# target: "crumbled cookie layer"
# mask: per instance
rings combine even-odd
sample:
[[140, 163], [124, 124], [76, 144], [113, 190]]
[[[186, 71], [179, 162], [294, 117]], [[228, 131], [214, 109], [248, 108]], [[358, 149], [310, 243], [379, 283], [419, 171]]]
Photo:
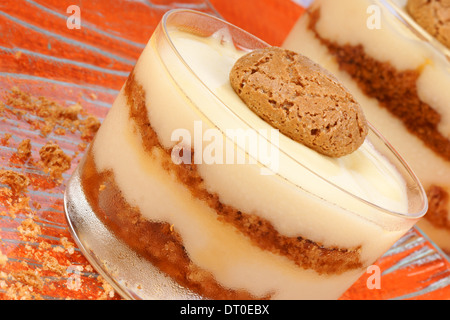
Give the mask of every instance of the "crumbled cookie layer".
[[450, 230], [450, 221], [448, 213], [448, 207], [450, 195], [449, 194], [449, 190], [441, 186], [433, 185], [428, 188], [427, 193], [428, 198], [429, 202], [429, 209], [426, 216], [427, 220], [433, 225], [438, 228], [446, 229]]
[[303, 55], [287, 50], [275, 47], [256, 50], [244, 56], [236, 62], [230, 74], [230, 81], [233, 88], [250, 109], [271, 125], [287, 136], [323, 154], [333, 157], [340, 157], [351, 153], [361, 146], [368, 132], [366, 120], [360, 106], [338, 80], [326, 70]]
[[67, 171], [71, 166], [71, 159], [59, 146], [59, 145], [49, 140], [39, 151], [40, 157], [45, 170], [49, 172], [51, 177], [55, 179], [62, 179], [63, 172]]

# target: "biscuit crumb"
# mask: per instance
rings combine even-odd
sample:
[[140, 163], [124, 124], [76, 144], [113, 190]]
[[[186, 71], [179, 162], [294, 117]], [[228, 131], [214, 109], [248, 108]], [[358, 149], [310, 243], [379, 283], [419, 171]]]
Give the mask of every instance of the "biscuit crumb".
[[8, 185], [10, 187], [13, 196], [17, 196], [23, 194], [27, 192], [27, 188], [30, 183], [29, 179], [25, 174], [11, 170], [0, 170], [0, 183]]
[[50, 271], [60, 276], [66, 277], [68, 273], [67, 272], [67, 266], [61, 264], [55, 257], [50, 255], [49, 251], [45, 251], [43, 255], [44, 258], [43, 265], [42, 269]]
[[16, 272], [13, 276], [16, 281], [19, 281], [27, 286], [29, 291], [34, 291], [34, 288], [38, 289], [42, 289], [44, 285], [44, 281], [43, 280], [39, 275], [37, 270], [29, 269], [31, 270], [24, 270]]
[[100, 122], [96, 117], [92, 116], [88, 116], [81, 122], [80, 129], [82, 136], [82, 138], [87, 139], [92, 139], [95, 134], [98, 130], [100, 126]]
[[41, 234], [41, 229], [39, 225], [35, 223], [35, 222], [32, 218], [28, 218], [28, 219], [23, 220], [21, 224], [17, 229], [23, 236], [28, 237], [36, 238], [37, 237]]
[[[6, 98], [6, 103], [13, 108], [9, 109], [2, 108], [2, 112], [9, 112], [15, 115], [17, 119], [26, 121], [32, 125], [34, 129], [39, 130], [42, 136], [46, 137], [52, 132], [61, 135], [68, 131], [73, 133], [77, 131], [81, 132], [83, 140], [90, 141], [100, 125], [99, 120], [94, 116], [88, 115], [83, 119], [83, 108], [78, 102], [68, 106], [64, 106], [52, 100], [42, 96], [38, 97], [34, 97], [14, 86]], [[39, 119], [31, 117], [36, 115]]]
[[14, 55], [14, 56], [16, 59], [20, 59], [22, 55], [23, 52], [21, 51], [17, 51]]
[[22, 140], [17, 148], [17, 152], [16, 152], [19, 159], [25, 162], [26, 161], [31, 157], [31, 143], [30, 139], [25, 139], [23, 140]]
[[66, 171], [71, 168], [71, 158], [67, 155], [64, 152], [59, 146], [59, 145], [49, 140], [39, 151], [41, 161], [43, 165], [45, 170], [49, 173], [51, 178], [60, 181], [62, 180], [62, 174]]
[[103, 277], [99, 275], [97, 278], [100, 281], [105, 292], [100, 298], [100, 300], [109, 298], [113, 298], [115, 294], [115, 290], [114, 289]]
[[74, 253], [75, 245], [71, 242], [66, 237], [62, 237], [60, 240], [60, 241], [63, 246], [67, 251], [69, 254], [73, 254]]
[[9, 141], [12, 136], [12, 135], [8, 133], [4, 133], [4, 135], [0, 140], [1, 145], [6, 146], [8, 146], [9, 145]]
[[329, 72], [308, 58], [292, 51], [276, 47], [270, 47], [263, 49], [258, 49], [238, 59], [230, 73], [230, 83], [234, 90], [252, 111], [283, 134], [296, 141], [301, 143], [322, 154], [332, 157], [339, 157], [352, 153], [362, 145], [368, 133], [368, 126], [361, 107], [345, 87]]

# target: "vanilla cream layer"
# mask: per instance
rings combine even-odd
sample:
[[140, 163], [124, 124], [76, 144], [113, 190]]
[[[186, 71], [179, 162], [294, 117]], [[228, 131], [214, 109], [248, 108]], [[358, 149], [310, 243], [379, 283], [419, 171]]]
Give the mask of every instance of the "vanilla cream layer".
[[[323, 66], [337, 76], [340, 80], [355, 97], [359, 102], [363, 108], [367, 119], [380, 131], [412, 168], [419, 178], [425, 189], [432, 185], [450, 186], [450, 163], [437, 155], [425, 145], [425, 143], [409, 132], [401, 121], [397, 118], [391, 115], [385, 108], [381, 107], [377, 100], [366, 96], [360, 89], [355, 81], [345, 72], [340, 70], [337, 62], [333, 56], [329, 54], [327, 47], [321, 44], [312, 31], [308, 29], [309, 18], [306, 14], [296, 25], [283, 45], [285, 48], [302, 53]], [[446, 89], [441, 88], [439, 82], [441, 79], [430, 80], [428, 81], [429, 87], [435, 87], [446, 93], [450, 92], [450, 83]], [[450, 101], [448, 98], [447, 108], [449, 111]], [[448, 213], [450, 220], [450, 207]], [[423, 80], [426, 78], [422, 77], [419, 79]], [[448, 110], [444, 113], [450, 113]]]
[[[418, 94], [422, 101], [428, 104], [442, 116], [438, 129], [445, 136], [450, 138], [450, 89], [450, 64], [443, 55], [420, 39], [407, 27], [389, 13], [385, 7], [379, 5], [380, 1], [368, 0], [315, 0], [311, 8], [320, 8], [320, 18], [316, 26], [317, 32], [324, 38], [335, 42], [340, 45], [362, 45], [368, 55], [381, 62], [388, 62], [398, 70], [422, 70], [417, 83]], [[286, 39], [283, 46], [299, 52], [308, 51], [309, 42], [302, 42], [300, 36], [304, 31], [305, 25], [301, 17]], [[401, 4], [400, 0], [395, 1]]]

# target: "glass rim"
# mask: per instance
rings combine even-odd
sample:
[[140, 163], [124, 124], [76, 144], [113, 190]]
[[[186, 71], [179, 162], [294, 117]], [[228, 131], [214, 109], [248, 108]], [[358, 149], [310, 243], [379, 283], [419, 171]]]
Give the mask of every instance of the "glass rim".
[[[372, 124], [368, 122], [368, 131], [373, 133], [376, 139], [380, 140], [398, 163], [406, 172], [399, 172], [403, 180], [407, 175], [414, 185], [416, 192], [420, 198], [420, 209], [414, 210], [414, 212], [409, 212], [409, 206], [407, 212], [398, 212], [394, 211], [362, 198], [338, 185], [334, 183], [291, 156], [283, 148], [279, 147], [279, 151], [283, 153], [297, 164], [306, 169], [325, 183], [328, 184], [356, 200], [363, 203], [368, 206], [386, 214], [408, 220], [416, 220], [425, 215], [428, 209], [428, 203], [425, 191], [417, 176], [403, 158]], [[199, 77], [186, 62], [172, 41], [167, 28], [167, 22], [171, 15], [179, 13], [187, 13], [194, 14], [212, 19], [238, 31], [255, 40], [260, 44], [264, 46], [270, 46], [269, 44], [243, 29], [232, 24], [219, 17], [203, 12], [190, 9], [171, 9], [164, 14], [160, 24], [164, 36], [173, 52], [186, 68], [205, 89], [213, 96], [230, 112], [237, 118], [252, 128], [248, 123], [226, 105]], [[339, 204], [323, 198], [305, 189], [291, 181], [288, 182], [294, 184], [306, 192], [324, 201], [342, 208]], [[207, 117], [201, 110], [194, 106], [202, 115], [212, 123], [215, 123]], [[375, 150], [383, 156], [386, 154], [377, 147]], [[287, 179], [277, 173], [274, 173], [283, 179]], [[170, 78], [174, 77], [169, 71]], [[408, 196], [408, 204], [410, 203], [409, 194]], [[398, 167], [393, 164], [398, 172]], [[267, 143], [272, 143], [268, 139]], [[350, 209], [343, 208], [345, 211]]]

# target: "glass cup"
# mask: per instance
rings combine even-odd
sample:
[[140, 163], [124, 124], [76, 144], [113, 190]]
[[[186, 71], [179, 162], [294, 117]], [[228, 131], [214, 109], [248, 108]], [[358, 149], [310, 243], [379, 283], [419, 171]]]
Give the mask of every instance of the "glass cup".
[[130, 299], [337, 299], [388, 249], [423, 216], [427, 209], [426, 195], [414, 174], [387, 141], [371, 126], [366, 141], [359, 150], [342, 159], [330, 159], [285, 137], [249, 110], [231, 89], [228, 80], [229, 70], [238, 56], [269, 45], [250, 34], [216, 17], [200, 12], [180, 9], [169, 11], [159, 24], [122, 89], [80, 164], [69, 181], [65, 196], [66, 215], [75, 241], [91, 263], [123, 297]]
[[[408, 8], [406, 0], [365, 0], [356, 2], [349, 0], [340, 1], [338, 7], [336, 2], [325, 0], [315, 0], [296, 24], [285, 40], [283, 47], [302, 53], [334, 73], [352, 93], [361, 104], [369, 121], [377, 128], [405, 159], [419, 178], [428, 196], [429, 208], [427, 215], [418, 223], [418, 227], [424, 231], [434, 242], [446, 252], [450, 254], [450, 202], [447, 200], [450, 194], [450, 126], [448, 120], [450, 116], [450, 96], [448, 92], [450, 85], [450, 49], [436, 39], [414, 20]], [[353, 19], [347, 19], [350, 11]], [[426, 15], [425, 8], [422, 14]]]

